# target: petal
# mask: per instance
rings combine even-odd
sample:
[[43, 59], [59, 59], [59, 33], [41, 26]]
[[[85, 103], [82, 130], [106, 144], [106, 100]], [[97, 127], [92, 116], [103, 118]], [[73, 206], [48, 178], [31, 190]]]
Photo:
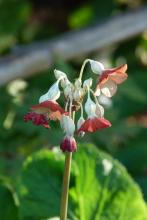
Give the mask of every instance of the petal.
[[61, 113], [58, 111], [54, 112], [49, 113], [48, 117], [49, 119], [54, 121], [62, 119], [61, 118]]
[[95, 132], [95, 131], [110, 127], [111, 125], [111, 123], [107, 120], [104, 118], [100, 118], [94, 117], [96, 118], [86, 120], [81, 126], [78, 130], [77, 133], [78, 134], [80, 134], [82, 132]]
[[63, 114], [60, 121], [61, 126], [65, 133], [69, 136], [73, 136], [73, 135], [75, 131], [75, 125], [73, 119], [68, 116], [64, 114]]
[[25, 122], [32, 121], [33, 124], [37, 126], [42, 125], [46, 128], [49, 128], [48, 120], [46, 119], [45, 115], [41, 114], [38, 114], [34, 112], [30, 112], [28, 113], [24, 116], [24, 120]]
[[111, 78], [112, 80], [116, 82], [116, 84], [120, 84], [126, 80], [128, 76], [125, 72], [126, 72], [127, 68], [127, 64], [123, 64], [125, 65], [122, 65], [118, 67], [111, 69], [107, 69], [103, 71], [103, 73], [100, 78], [98, 84], [102, 85], [103, 84], [109, 79]]
[[88, 117], [89, 119], [89, 117], [93, 117], [97, 115], [95, 113], [96, 109], [96, 106], [95, 101], [94, 103], [90, 97], [90, 96], [89, 94], [85, 104], [85, 111]]
[[117, 72], [117, 74], [114, 73], [110, 75], [110, 77], [116, 84], [120, 84], [124, 82], [128, 77], [129, 76], [125, 73], [119, 72]]
[[54, 101], [49, 100], [47, 101], [46, 101], [34, 106], [32, 106], [31, 110], [32, 110], [37, 113], [40, 114], [44, 114], [48, 113], [49, 114], [49, 118], [53, 120], [60, 120], [62, 114], [67, 114], [67, 112], [65, 112], [63, 108], [56, 102]]
[[101, 93], [99, 84], [98, 84], [94, 93], [95, 96], [100, 96]]
[[104, 117], [104, 110], [103, 106], [97, 103], [96, 108], [96, 116], [100, 118]]
[[31, 111], [32, 109], [35, 113], [40, 114], [46, 114], [48, 115], [48, 119], [53, 120], [60, 120], [62, 114], [69, 114], [63, 110], [65, 109], [62, 109], [58, 103], [54, 101], [49, 100], [47, 101], [46, 101], [34, 106], [32, 106]]
[[93, 60], [88, 60], [90, 61], [91, 69], [93, 73], [101, 75], [104, 70], [104, 65], [100, 62]]
[[41, 96], [39, 100], [39, 103], [41, 103], [48, 100], [53, 100], [53, 101], [57, 100], [60, 96], [59, 84], [59, 80], [53, 84], [48, 91], [48, 92]]
[[117, 89], [117, 85], [114, 81], [110, 80], [106, 81], [101, 87], [101, 92], [106, 96], [110, 98], [111, 97], [116, 93]]

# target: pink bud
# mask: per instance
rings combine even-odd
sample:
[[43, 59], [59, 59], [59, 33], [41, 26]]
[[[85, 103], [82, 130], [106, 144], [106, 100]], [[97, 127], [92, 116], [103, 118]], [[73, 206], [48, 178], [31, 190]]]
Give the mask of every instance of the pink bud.
[[66, 136], [65, 136], [60, 145], [60, 149], [64, 152], [73, 152], [77, 150], [77, 145], [74, 137], [70, 136], [72, 137]]

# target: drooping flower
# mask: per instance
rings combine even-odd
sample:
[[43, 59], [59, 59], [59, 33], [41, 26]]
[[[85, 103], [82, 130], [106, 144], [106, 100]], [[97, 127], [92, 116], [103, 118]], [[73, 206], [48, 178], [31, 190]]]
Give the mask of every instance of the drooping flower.
[[99, 96], [101, 93], [108, 97], [111, 97], [116, 93], [117, 89], [117, 85], [122, 83], [126, 80], [128, 76], [126, 72], [127, 68], [127, 64], [125, 64], [118, 67], [111, 69], [102, 69], [100, 73], [102, 73], [101, 74], [96, 87], [95, 94], [97, 96]]
[[111, 126], [111, 123], [107, 120], [105, 118], [101, 118], [93, 117], [95, 118], [90, 118], [85, 121], [78, 130], [77, 133], [78, 134], [80, 134], [82, 132], [95, 132], [102, 129], [107, 128]]
[[62, 141], [61, 140], [60, 149], [64, 152], [73, 152], [77, 150], [77, 145], [74, 137], [75, 127], [74, 121], [68, 116], [63, 114], [61, 118], [60, 125], [61, 123], [61, 126], [65, 133], [65, 135]]
[[48, 100], [56, 101], [60, 96], [59, 84], [59, 80], [57, 80], [57, 82], [53, 84], [50, 88], [47, 93], [46, 93], [40, 97], [39, 102], [40, 103], [44, 102]]
[[49, 119], [52, 120], [59, 120], [61, 119], [61, 115], [64, 114], [68, 114], [58, 103], [54, 101], [49, 100], [44, 102], [43, 102], [37, 105], [32, 106], [31, 109], [33, 111], [38, 114], [47, 114]]
[[80, 134], [82, 132], [95, 132], [95, 131], [110, 127], [111, 125], [111, 124], [108, 120], [103, 117], [104, 113], [104, 109], [103, 108], [100, 104], [96, 103], [94, 103], [91, 99], [89, 93], [88, 96], [87, 100], [85, 104], [85, 110], [87, 114], [88, 118], [88, 119], [83, 122], [77, 132], [77, 134]]
[[24, 120], [25, 122], [32, 121], [34, 125], [42, 125], [46, 128], [49, 128], [48, 121], [51, 120], [60, 120], [62, 114], [68, 114], [68, 113], [64, 111], [58, 103], [54, 101], [50, 101], [50, 100], [41, 103], [37, 105], [32, 106], [31, 108], [32, 112], [27, 113], [24, 117]]

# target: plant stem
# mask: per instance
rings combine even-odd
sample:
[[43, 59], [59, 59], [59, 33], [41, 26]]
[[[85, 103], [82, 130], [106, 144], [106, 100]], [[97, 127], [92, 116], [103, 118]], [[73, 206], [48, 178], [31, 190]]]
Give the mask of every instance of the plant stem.
[[70, 176], [71, 164], [72, 156], [72, 152], [66, 152], [65, 155], [65, 164], [64, 171], [63, 182], [62, 191], [61, 200], [60, 215], [60, 220], [67, 220], [67, 216], [68, 202], [68, 194], [69, 188]]
[[80, 71], [79, 78], [81, 81], [83, 73], [86, 63], [89, 62], [89, 59], [86, 59], [83, 63], [83, 64]]

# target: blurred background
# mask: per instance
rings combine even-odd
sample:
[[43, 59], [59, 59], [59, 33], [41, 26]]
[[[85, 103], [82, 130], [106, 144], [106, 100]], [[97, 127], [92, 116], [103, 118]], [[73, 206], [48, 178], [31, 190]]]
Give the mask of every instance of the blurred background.
[[[53, 69], [57, 68], [67, 73], [70, 79], [76, 78], [81, 65], [85, 58], [89, 58], [98, 60], [104, 63], [106, 67], [114, 67], [124, 63], [128, 63], [128, 79], [124, 84], [120, 86], [116, 95], [113, 99], [105, 102], [101, 100], [106, 108], [105, 115], [113, 124], [111, 128], [95, 134], [86, 135], [84, 139], [79, 138], [78, 142], [90, 142], [94, 144], [99, 148], [103, 149], [122, 162], [136, 182], [140, 185], [144, 197], [147, 201], [147, 28], [147, 19], [140, 22], [139, 17], [137, 20], [138, 12], [142, 16], [147, 13], [146, 0], [111, 0], [107, 1], [89, 0], [27, 0], [0, 0], [0, 106], [0, 177], [9, 178], [13, 181], [18, 179], [22, 164], [25, 158], [32, 153], [42, 148], [49, 148], [55, 145], [59, 145], [62, 135], [58, 124], [54, 123], [51, 125], [55, 128], [47, 131], [41, 127], [36, 127], [31, 124], [25, 124], [23, 121], [23, 116], [29, 109], [31, 105], [38, 103], [38, 98], [45, 92], [54, 81]], [[91, 76], [90, 68], [86, 67], [86, 77]], [[127, 27], [121, 23], [127, 18]], [[135, 17], [131, 18], [133, 12]], [[82, 42], [81, 49], [79, 43]], [[91, 39], [91, 43], [87, 44]]]

